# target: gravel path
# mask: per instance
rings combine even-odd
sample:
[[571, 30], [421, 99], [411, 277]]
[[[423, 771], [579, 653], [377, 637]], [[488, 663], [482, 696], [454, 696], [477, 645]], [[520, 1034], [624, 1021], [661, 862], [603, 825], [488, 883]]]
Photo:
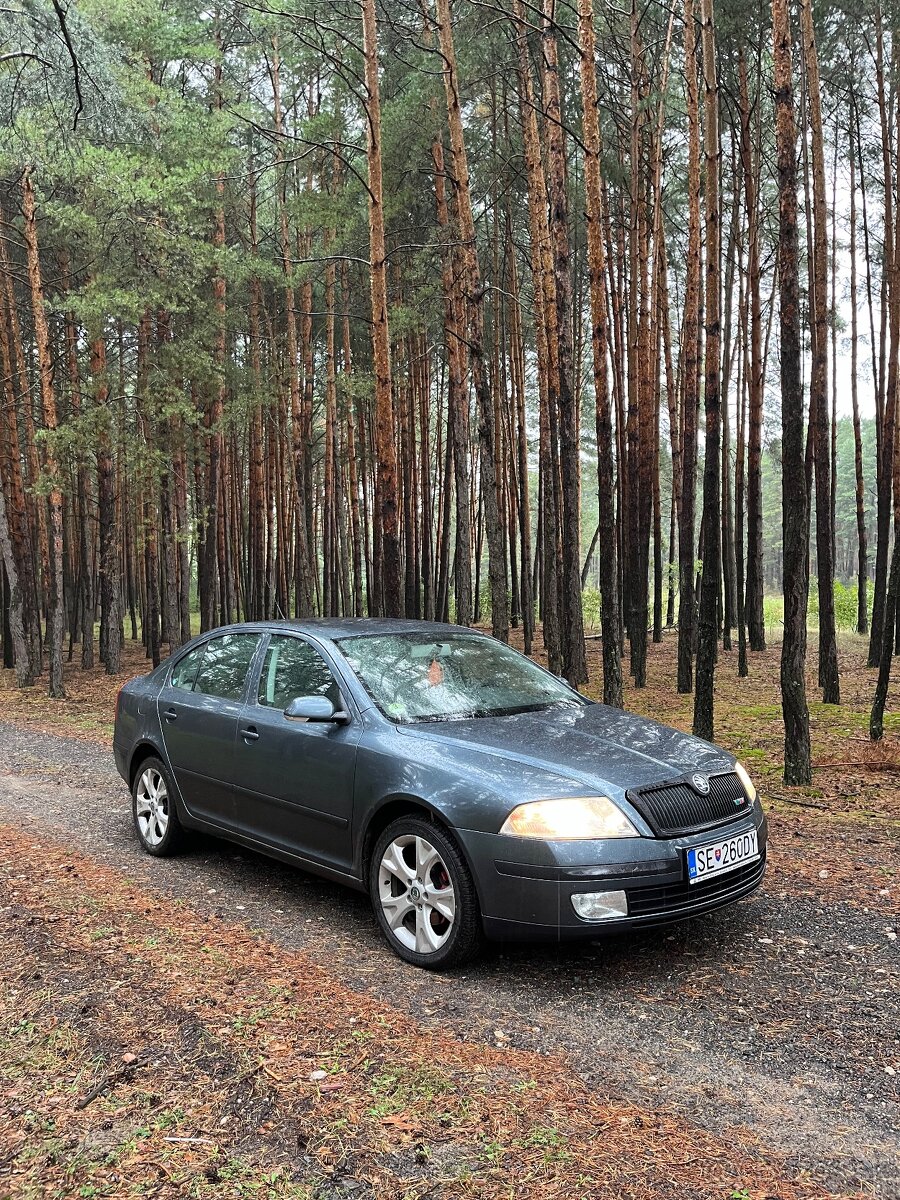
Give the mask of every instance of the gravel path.
[[221, 842], [201, 839], [187, 858], [157, 861], [141, 853], [132, 832], [128, 796], [107, 751], [86, 742], [28, 731], [0, 722], [0, 820], [70, 844], [165, 896], [182, 897], [196, 910], [244, 923], [278, 942], [320, 958], [348, 987], [368, 992], [467, 1038], [563, 1054], [600, 1093], [677, 1113], [719, 1133], [750, 1134], [763, 1146], [837, 1191], [863, 1190], [887, 1199], [900, 1196], [900, 972], [895, 919], [842, 904], [820, 905], [805, 899], [762, 891], [736, 908], [673, 927], [571, 948], [495, 949], [463, 974], [435, 977], [402, 964], [382, 945], [364, 897]]

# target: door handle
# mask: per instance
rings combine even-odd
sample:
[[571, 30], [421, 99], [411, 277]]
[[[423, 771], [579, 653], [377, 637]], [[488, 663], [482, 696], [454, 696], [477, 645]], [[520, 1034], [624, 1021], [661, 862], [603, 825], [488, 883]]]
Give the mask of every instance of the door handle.
[[259, 740], [260, 735], [255, 727], [249, 727], [241, 731], [244, 741], [249, 744], [250, 743]]
[[171, 708], [162, 713], [167, 722], [171, 722], [177, 719], [177, 712]]

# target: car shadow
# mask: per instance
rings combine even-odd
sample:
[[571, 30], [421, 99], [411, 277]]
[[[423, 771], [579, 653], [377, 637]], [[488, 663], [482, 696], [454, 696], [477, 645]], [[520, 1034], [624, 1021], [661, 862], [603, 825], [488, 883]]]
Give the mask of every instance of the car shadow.
[[[428, 975], [396, 958], [376, 927], [368, 895], [232, 843], [195, 833], [186, 858], [204, 863], [203, 873], [193, 872], [190, 891], [224, 918], [271, 930], [285, 946], [319, 954], [325, 941], [328, 946], [330, 968], [349, 981], [360, 966], [359, 955], [378, 954], [382, 978], [393, 977], [395, 972], [407, 978]], [[772, 902], [759, 892], [729, 907], [667, 925], [604, 935], [586, 940], [487, 943], [478, 959], [443, 976], [478, 980], [499, 991], [515, 990], [517, 978], [527, 978], [532, 987], [540, 976], [549, 984], [574, 973], [605, 991], [643, 985], [656, 975], [671, 984], [691, 973], [701, 959], [707, 970], [718, 962], [725, 968], [740, 961], [742, 948], [760, 933], [762, 913]]]

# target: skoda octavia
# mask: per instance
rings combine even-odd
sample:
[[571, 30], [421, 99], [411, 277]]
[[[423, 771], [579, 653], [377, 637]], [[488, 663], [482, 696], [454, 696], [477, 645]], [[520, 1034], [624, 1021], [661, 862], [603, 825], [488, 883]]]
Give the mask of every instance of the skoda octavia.
[[347, 619], [244, 624], [211, 631], [189, 643], [156, 670], [125, 685], [118, 698], [114, 742], [117, 767], [131, 789], [136, 833], [147, 853], [163, 856], [180, 850], [190, 829], [211, 833], [369, 893], [382, 934], [401, 957], [418, 966], [443, 969], [472, 957], [482, 939], [568, 939], [668, 922], [728, 905], [756, 889], [765, 871], [766, 821], [754, 786], [743, 767], [718, 747], [660, 724], [590, 701], [530, 660], [488, 636], [456, 626], [413, 621]]

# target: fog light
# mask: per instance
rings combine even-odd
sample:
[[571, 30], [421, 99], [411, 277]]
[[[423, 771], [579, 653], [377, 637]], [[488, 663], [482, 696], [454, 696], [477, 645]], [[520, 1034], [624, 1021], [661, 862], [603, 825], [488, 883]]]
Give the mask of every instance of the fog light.
[[601, 921], [626, 917], [628, 912], [626, 893], [622, 890], [580, 893], [573, 894], [571, 898], [573, 907], [577, 915], [586, 921]]

